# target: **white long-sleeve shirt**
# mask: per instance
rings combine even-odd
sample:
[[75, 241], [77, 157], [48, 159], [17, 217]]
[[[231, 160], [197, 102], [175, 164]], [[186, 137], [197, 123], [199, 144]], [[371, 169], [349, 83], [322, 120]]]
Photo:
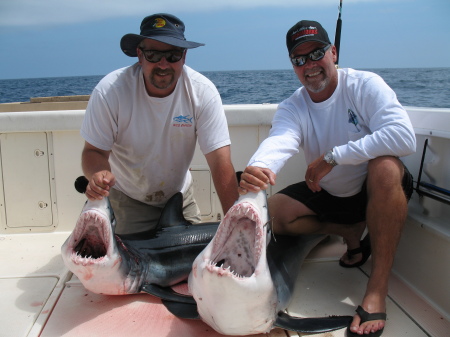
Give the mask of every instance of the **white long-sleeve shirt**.
[[280, 104], [274, 117], [269, 137], [263, 141], [256, 152], [250, 160], [248, 165], [269, 168], [277, 174], [289, 158], [302, 148], [308, 164], [332, 149], [337, 164], [321, 181], [320, 186], [331, 194], [340, 197], [347, 197], [359, 192], [367, 174], [367, 161], [377, 157], [387, 155], [402, 157], [415, 152], [416, 144], [415, 134], [407, 113], [398, 101], [395, 92], [375, 73], [347, 69], [338, 69], [338, 85], [332, 96], [324, 102], [313, 103], [304, 87], [299, 88], [293, 95]]

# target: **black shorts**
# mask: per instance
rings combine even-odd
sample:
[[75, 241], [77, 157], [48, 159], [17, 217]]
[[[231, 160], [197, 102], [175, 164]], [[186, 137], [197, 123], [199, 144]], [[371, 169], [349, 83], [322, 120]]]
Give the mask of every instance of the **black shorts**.
[[[352, 224], [364, 221], [366, 217], [367, 192], [365, 181], [361, 190], [358, 194], [348, 197], [337, 197], [330, 194], [323, 189], [319, 192], [312, 192], [308, 187], [305, 181], [288, 186], [277, 193], [286, 195], [302, 203], [317, 214], [319, 221], [324, 221], [342, 224]], [[404, 170], [404, 175], [402, 181], [403, 190], [408, 201], [411, 197], [413, 190], [413, 178], [405, 165]]]

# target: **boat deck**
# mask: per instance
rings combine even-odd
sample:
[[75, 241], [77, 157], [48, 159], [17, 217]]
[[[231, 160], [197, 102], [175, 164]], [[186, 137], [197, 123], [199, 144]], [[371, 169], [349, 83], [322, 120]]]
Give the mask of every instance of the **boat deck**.
[[[85, 104], [70, 111], [71, 103], [50, 102], [7, 106], [0, 115], [0, 285], [2, 292], [0, 311], [0, 337], [99, 336], [161, 337], [220, 336], [201, 321], [181, 320], [169, 314], [159, 300], [147, 294], [123, 296], [106, 296], [89, 293], [64, 265], [60, 253], [61, 246], [72, 231], [86, 198], [74, 190], [73, 182], [81, 173], [80, 156], [84, 142], [78, 132], [84, 115]], [[450, 197], [435, 200], [430, 192], [424, 196], [414, 193], [409, 205], [408, 218], [396, 256], [391, 278], [387, 308], [388, 320], [383, 337], [419, 336], [448, 337], [450, 329], [450, 269], [447, 264], [450, 259]], [[362, 298], [370, 269], [370, 259], [361, 269], [342, 269], [337, 262], [346, 249], [339, 238], [332, 237], [330, 241], [317, 245], [303, 265], [289, 313], [304, 317], [334, 315], [352, 315]], [[450, 187], [450, 109], [407, 107], [418, 140], [416, 153], [402, 159], [416, 179], [421, 175], [424, 182], [448, 192]], [[232, 141], [232, 161], [236, 170], [243, 170], [251, 156], [268, 134], [276, 105], [224, 105]], [[191, 168], [196, 196], [204, 221], [219, 221], [223, 216], [205, 158], [197, 147]], [[268, 190], [269, 196], [276, 193], [278, 189], [298, 181], [303, 177], [307, 166], [301, 153], [292, 157], [277, 177], [277, 184]], [[276, 337], [299, 336], [279, 329], [271, 331], [267, 336]], [[345, 329], [320, 336], [345, 336]]]
[[[0, 283], [2, 290], [2, 314], [0, 318], [2, 329], [1, 336], [38, 336], [45, 337], [68, 336], [115, 336], [182, 337], [222, 336], [200, 321], [179, 319], [170, 314], [156, 297], [146, 294], [119, 296], [110, 296], [95, 294], [85, 289], [76, 277], [65, 268], [60, 255], [60, 247], [70, 233], [64, 233], [5, 235], [0, 236]], [[332, 315], [352, 315], [364, 292], [370, 268], [370, 259], [363, 268], [345, 269], [339, 266], [337, 260], [346, 248], [339, 239], [333, 237], [328, 242], [319, 244], [310, 254], [302, 268], [292, 303], [289, 309], [290, 314], [303, 317], [312, 317]], [[391, 292], [387, 303], [388, 321], [383, 336], [389, 337], [410, 336], [418, 337], [427, 336], [445, 336], [450, 329], [450, 324], [399, 280], [394, 275], [391, 279]], [[298, 334], [279, 329], [275, 329], [265, 336], [275, 337], [298, 336]], [[345, 329], [313, 336], [345, 336]]]

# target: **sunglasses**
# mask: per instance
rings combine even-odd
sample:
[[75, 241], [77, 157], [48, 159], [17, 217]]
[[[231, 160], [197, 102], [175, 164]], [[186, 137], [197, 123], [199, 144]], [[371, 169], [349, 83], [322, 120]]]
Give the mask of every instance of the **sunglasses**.
[[328, 45], [322, 48], [317, 49], [306, 55], [299, 55], [295, 56], [290, 59], [292, 64], [295, 66], [302, 66], [306, 63], [308, 58], [313, 61], [318, 61], [322, 59], [325, 55], [326, 51], [331, 47], [331, 44]]
[[170, 63], [175, 63], [181, 60], [185, 51], [185, 49], [177, 50], [163, 51], [151, 50], [144, 50], [143, 48], [139, 47], [139, 48], [142, 52], [146, 60], [151, 63], [156, 63], [160, 61], [163, 57]]

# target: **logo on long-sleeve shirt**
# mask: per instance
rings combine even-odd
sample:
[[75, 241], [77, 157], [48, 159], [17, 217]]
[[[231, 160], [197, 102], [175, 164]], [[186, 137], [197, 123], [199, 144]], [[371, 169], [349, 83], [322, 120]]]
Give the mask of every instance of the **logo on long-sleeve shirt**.
[[175, 127], [192, 127], [192, 123], [193, 117], [190, 117], [190, 115], [185, 116], [181, 115], [180, 116], [174, 117], [173, 120], [175, 123], [172, 125]]
[[358, 133], [359, 132], [361, 131], [360, 126], [358, 126], [359, 122], [357, 115], [350, 109], [348, 109], [348, 118], [349, 116], [348, 122], [352, 124], [354, 124], [355, 127]]

